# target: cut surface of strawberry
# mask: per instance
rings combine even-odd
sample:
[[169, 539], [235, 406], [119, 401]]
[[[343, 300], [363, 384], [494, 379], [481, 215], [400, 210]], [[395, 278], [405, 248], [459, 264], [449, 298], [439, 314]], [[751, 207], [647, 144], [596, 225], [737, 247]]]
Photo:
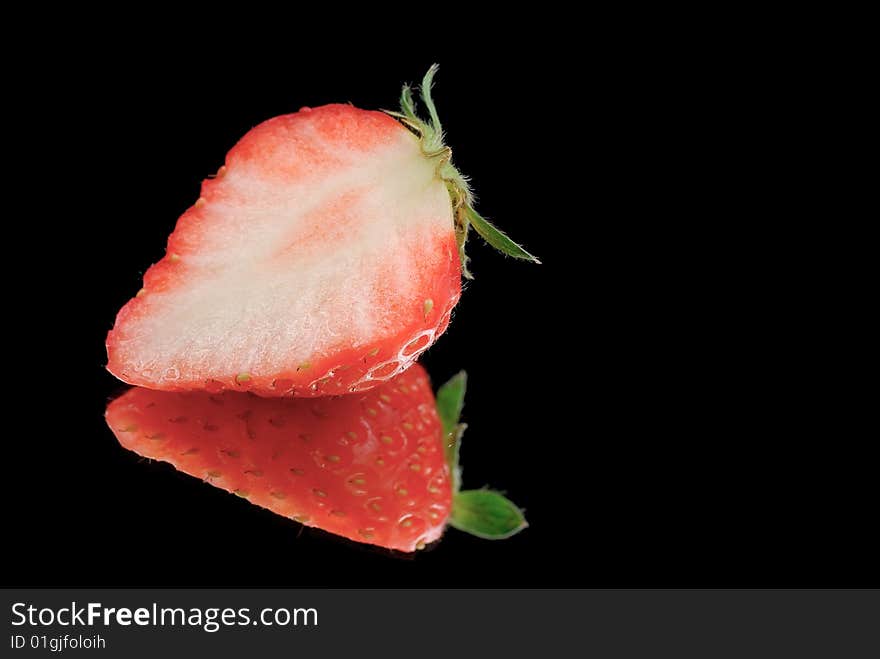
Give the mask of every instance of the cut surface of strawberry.
[[424, 121], [416, 116], [409, 87], [404, 90], [401, 114], [362, 110], [349, 105], [328, 105], [270, 119], [248, 132], [231, 150], [216, 176], [203, 182], [200, 198], [182, 215], [168, 241], [166, 256], [146, 272], [142, 290], [122, 308], [107, 339], [108, 370], [127, 383], [162, 390], [250, 391], [263, 396], [321, 396], [363, 391], [402, 372], [445, 331], [460, 295], [464, 241], [471, 225], [493, 245], [514, 257], [535, 259], [475, 213], [469, 187], [452, 164], [430, 93], [434, 68], [422, 83], [422, 95], [432, 119]]

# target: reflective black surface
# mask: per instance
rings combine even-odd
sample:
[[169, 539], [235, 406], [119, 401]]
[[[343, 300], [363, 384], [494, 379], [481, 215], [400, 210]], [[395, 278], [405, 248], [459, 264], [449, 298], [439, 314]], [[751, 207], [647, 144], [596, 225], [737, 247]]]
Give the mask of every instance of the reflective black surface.
[[[789, 256], [780, 217], [742, 199], [755, 194], [746, 180], [735, 191], [721, 183], [751, 165], [723, 157], [732, 128], [696, 109], [693, 85], [644, 62], [522, 42], [517, 48], [457, 61], [438, 52], [392, 58], [364, 51], [318, 56], [191, 54], [164, 64], [134, 46], [68, 52], [46, 70], [43, 97], [29, 113], [27, 176], [25, 211], [9, 215], [8, 249], [26, 253], [8, 278], [11, 324], [24, 334], [13, 346], [8, 384], [15, 389], [5, 456], [7, 579], [19, 585], [293, 586], [842, 585], [877, 584], [868, 529], [876, 520], [865, 432], [857, 430], [840, 394], [822, 375], [814, 324], [800, 321], [800, 308], [811, 289], [802, 270], [781, 265]], [[452, 531], [436, 548], [407, 561], [308, 530], [159, 464], [150, 464], [121, 449], [102, 421], [105, 404], [123, 386], [104, 370], [104, 338], [119, 307], [139, 289], [142, 271], [161, 256], [167, 235], [234, 142], [252, 126], [271, 116], [337, 100], [371, 108], [394, 107], [401, 82], [417, 80], [434, 58], [441, 61], [435, 96], [457, 163], [474, 182], [482, 212], [544, 261], [540, 267], [505, 259], [474, 239], [470, 250], [475, 281], [468, 285], [449, 331], [423, 360], [438, 384], [463, 367], [470, 373], [463, 460], [465, 485], [502, 488], [526, 510], [531, 528], [506, 542], [488, 543]]]

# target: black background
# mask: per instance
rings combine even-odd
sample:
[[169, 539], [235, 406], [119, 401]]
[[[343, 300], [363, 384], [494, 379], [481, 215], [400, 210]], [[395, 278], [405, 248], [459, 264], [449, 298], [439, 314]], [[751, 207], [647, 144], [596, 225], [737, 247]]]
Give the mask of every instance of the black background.
[[[7, 244], [27, 256], [9, 281], [10, 324], [23, 331], [22, 348], [10, 346], [9, 384], [19, 392], [8, 412], [5, 548], [12, 581], [21, 586], [617, 586], [878, 585], [871, 528], [876, 522], [867, 433], [858, 428], [823, 369], [829, 359], [819, 326], [828, 316], [803, 310], [818, 286], [801, 255], [786, 209], [765, 196], [767, 179], [752, 174], [767, 154], [736, 146], [755, 137], [754, 103], [712, 85], [725, 65], [681, 68], [607, 44], [602, 48], [547, 36], [453, 57], [447, 47], [382, 55], [370, 47], [247, 49], [234, 40], [211, 48], [185, 50], [171, 37], [137, 43], [117, 38], [71, 44], [38, 75], [40, 95], [17, 103], [36, 125], [29, 130], [28, 188], [8, 191], [27, 200]], [[105, 404], [123, 388], [105, 369], [104, 338], [119, 307], [139, 289], [142, 272], [162, 255], [167, 235], [234, 142], [252, 126], [271, 116], [329, 102], [348, 101], [365, 108], [394, 107], [402, 81], [416, 82], [435, 59], [441, 63], [435, 97], [460, 169], [472, 177], [482, 212], [544, 261], [538, 266], [505, 259], [473, 238], [470, 250], [475, 281], [468, 285], [449, 331], [423, 358], [436, 384], [464, 367], [470, 375], [463, 460], [465, 486], [496, 486], [525, 508], [531, 528], [505, 542], [484, 542], [451, 530], [436, 548], [407, 559], [348, 543], [261, 510], [160, 464], [148, 464], [120, 448], [102, 420]]]

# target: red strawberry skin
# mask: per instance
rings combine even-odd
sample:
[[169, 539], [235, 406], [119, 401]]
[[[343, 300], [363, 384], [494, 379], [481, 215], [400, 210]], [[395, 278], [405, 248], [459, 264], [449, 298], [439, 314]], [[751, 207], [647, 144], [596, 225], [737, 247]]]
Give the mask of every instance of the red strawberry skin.
[[140, 455], [171, 463], [175, 468], [291, 519], [358, 541], [410, 553], [441, 537], [452, 506], [451, 474], [444, 458], [442, 431], [427, 373], [417, 364], [404, 373], [366, 392], [345, 396], [316, 399], [264, 398], [236, 392], [213, 394], [205, 392], [179, 393], [133, 388], [107, 406], [106, 421], [123, 446]]
[[216, 177], [203, 181], [201, 196], [180, 218], [168, 242], [166, 256], [146, 272], [142, 290], [121, 309], [107, 338], [108, 370], [127, 383], [162, 390], [250, 391], [263, 396], [326, 396], [366, 390], [404, 371], [445, 330], [461, 291], [461, 268], [449, 191], [436, 174], [436, 164], [422, 154], [418, 138], [388, 115], [344, 105], [328, 105], [270, 119], [251, 130], [232, 148]]

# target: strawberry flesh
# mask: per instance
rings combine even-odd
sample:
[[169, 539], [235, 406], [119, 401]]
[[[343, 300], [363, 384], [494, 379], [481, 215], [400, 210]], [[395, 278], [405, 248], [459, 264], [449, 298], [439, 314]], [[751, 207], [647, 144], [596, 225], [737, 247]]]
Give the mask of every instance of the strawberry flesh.
[[182, 215], [168, 241], [166, 256], [146, 272], [142, 291], [122, 308], [107, 339], [110, 371], [125, 382], [159, 390], [249, 391], [264, 396], [324, 396], [367, 390], [403, 371], [445, 330], [460, 293], [461, 268], [451, 201], [446, 184], [437, 176], [436, 163], [422, 153], [419, 139], [389, 115], [342, 105], [329, 105], [271, 119], [250, 130], [230, 152], [217, 176], [203, 182], [200, 199]]

